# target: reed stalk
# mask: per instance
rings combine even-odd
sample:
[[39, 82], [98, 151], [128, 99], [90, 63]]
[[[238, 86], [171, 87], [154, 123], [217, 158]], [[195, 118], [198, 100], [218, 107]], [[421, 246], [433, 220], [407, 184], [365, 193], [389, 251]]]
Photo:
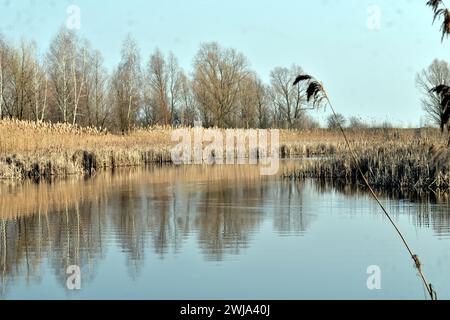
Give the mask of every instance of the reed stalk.
[[431, 300], [437, 300], [437, 294], [430, 282], [428, 282], [423, 271], [422, 264], [417, 254], [414, 253], [402, 232], [378, 197], [361, 168], [359, 164], [358, 159], [348, 138], [338, 118], [338, 116], [325, 88], [322, 83], [319, 82], [309, 75], [299, 75], [293, 84], [296, 85], [302, 82], [306, 82], [307, 84], [306, 92], [308, 101], [313, 101], [314, 107], [319, 107], [323, 104], [327, 104], [332, 111], [334, 117], [336, 118], [338, 126], [352, 159], [356, 165], [358, 173], [359, 173], [370, 193], [382, 210], [382, 211], [394, 228], [406, 248], [414, 263], [419, 273], [420, 277], [430, 296]]

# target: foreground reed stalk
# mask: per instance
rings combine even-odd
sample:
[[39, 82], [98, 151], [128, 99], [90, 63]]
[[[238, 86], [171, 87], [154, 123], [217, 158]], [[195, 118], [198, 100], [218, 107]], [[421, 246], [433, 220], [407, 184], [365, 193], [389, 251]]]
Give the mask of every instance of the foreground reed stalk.
[[337, 114], [322, 83], [318, 82], [308, 75], [301, 75], [295, 80], [294, 86], [303, 81], [307, 81], [309, 85], [307, 89], [308, 102], [312, 99], [314, 100], [314, 105], [316, 106], [320, 105], [324, 100], [330, 107], [345, 141], [347, 147], [350, 152], [352, 158], [356, 165], [357, 169], [370, 193], [378, 204], [396, 231], [405, 246], [415, 265], [418, 271], [422, 281], [426, 288], [431, 300], [437, 300], [437, 293], [433, 288], [432, 284], [428, 282], [422, 268], [422, 264], [417, 254], [414, 253], [403, 234], [388, 212], [384, 205], [382, 204], [374, 190], [371, 186], [368, 180], [362, 171], [354, 151], [340, 122]]

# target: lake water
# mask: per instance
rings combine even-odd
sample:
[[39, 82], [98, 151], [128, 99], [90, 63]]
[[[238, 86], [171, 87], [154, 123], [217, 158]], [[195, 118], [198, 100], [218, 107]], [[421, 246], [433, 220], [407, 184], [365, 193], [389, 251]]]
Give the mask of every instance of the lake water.
[[[408, 299], [426, 299], [425, 291], [411, 260], [393, 228], [367, 193], [349, 188], [339, 188], [309, 180], [300, 182], [273, 178], [261, 178], [258, 168], [249, 166], [187, 166], [124, 170], [113, 173], [102, 173], [90, 179], [73, 179], [49, 183], [0, 186], [0, 299]], [[384, 202], [424, 265], [424, 272], [435, 287], [441, 299], [450, 298], [450, 216], [448, 200], [407, 200], [384, 196]], [[81, 290], [71, 290], [67, 288], [67, 266], [81, 266]], [[368, 290], [367, 283], [369, 266], [379, 266], [381, 273], [381, 290]], [[296, 166], [294, 162], [282, 166]]]

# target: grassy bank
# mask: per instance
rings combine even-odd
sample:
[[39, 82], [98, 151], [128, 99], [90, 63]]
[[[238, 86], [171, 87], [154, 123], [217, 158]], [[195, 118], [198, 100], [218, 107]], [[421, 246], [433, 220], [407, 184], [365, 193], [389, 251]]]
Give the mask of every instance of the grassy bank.
[[[137, 129], [124, 136], [101, 132], [91, 128], [79, 128], [64, 124], [53, 124], [12, 121], [0, 121], [0, 179], [6, 180], [31, 178], [36, 179], [88, 174], [105, 169], [142, 166], [155, 163], [171, 163], [171, 150], [175, 143], [171, 141], [172, 129], [160, 127], [145, 129]], [[441, 147], [446, 140], [435, 129], [348, 129], [347, 133], [358, 157], [358, 162], [372, 184], [381, 187], [435, 189], [448, 190], [450, 183], [450, 154], [447, 148]], [[322, 129], [300, 131], [294, 130], [281, 130], [280, 135], [280, 153], [283, 158], [301, 157], [310, 159], [299, 163], [295, 168], [281, 173], [286, 177], [301, 179], [306, 177], [336, 179], [354, 183], [360, 182], [357, 172], [357, 166], [352, 160], [342, 139], [338, 132]]]
[[358, 165], [371, 184], [378, 189], [386, 189], [393, 188], [405, 190], [417, 190], [448, 191], [450, 186], [450, 150], [442, 144], [442, 140], [438, 132], [429, 129], [427, 130], [391, 130], [375, 133], [371, 139], [353, 137], [352, 145], [354, 148], [357, 159], [357, 164], [352, 158], [350, 153], [345, 149], [341, 147], [330, 157], [320, 158], [313, 161], [309, 160], [303, 162], [293, 171], [284, 173], [285, 177], [300, 179], [308, 177], [318, 178], [324, 180], [337, 180], [344, 184], [363, 184], [363, 180], [358, 172]]
[[[124, 136], [101, 132], [93, 128], [80, 128], [65, 124], [53, 124], [3, 120], [0, 124], [0, 179], [11, 179], [63, 177], [91, 173], [102, 169], [141, 166], [156, 163], [171, 163], [171, 150], [176, 143], [171, 141], [172, 128], [159, 127], [144, 129], [137, 129]], [[330, 134], [323, 130], [302, 131], [282, 130], [280, 134], [281, 142], [281, 153], [282, 157], [295, 156], [317, 156], [331, 154], [340, 142]], [[192, 136], [193, 130], [189, 129]]]
[[170, 132], [164, 128], [156, 128], [145, 130], [137, 130], [125, 136], [100, 132], [92, 128], [78, 128], [70, 125], [60, 124], [35, 123], [14, 121], [0, 121], [0, 179], [11, 179], [63, 177], [84, 174], [107, 168], [113, 168], [133, 166], [140, 166], [152, 163], [170, 162]]

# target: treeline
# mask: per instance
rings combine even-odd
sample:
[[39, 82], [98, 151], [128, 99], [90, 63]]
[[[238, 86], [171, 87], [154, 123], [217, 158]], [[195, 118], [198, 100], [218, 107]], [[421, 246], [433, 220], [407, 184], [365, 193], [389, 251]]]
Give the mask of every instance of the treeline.
[[371, 121], [373, 122], [368, 122], [359, 117], [352, 116], [347, 119], [344, 115], [338, 113], [335, 115], [331, 114], [327, 117], [326, 124], [327, 128], [333, 130], [338, 130], [341, 126], [342, 128], [357, 129], [388, 129], [395, 128], [393, 124], [387, 120], [381, 122]]
[[93, 126], [124, 133], [136, 126], [165, 125], [193, 126], [196, 121], [200, 121], [206, 126], [249, 128], [309, 128], [319, 126], [306, 113], [308, 106], [300, 88], [292, 86], [293, 79], [303, 71], [297, 65], [289, 68], [277, 67], [270, 73], [270, 84], [265, 84], [251, 68], [245, 56], [233, 49], [223, 48], [218, 43], [206, 43], [201, 45], [194, 59], [190, 75], [178, 65], [177, 59], [172, 53], [164, 54], [157, 49], [146, 61], [142, 60], [136, 43], [130, 36], [124, 41], [119, 64], [109, 73], [105, 67], [102, 54], [91, 47], [88, 41], [70, 30], [63, 27], [53, 39], [47, 53], [39, 55], [35, 42], [22, 41], [17, 47], [0, 35], [0, 118], [36, 121], [63, 122], [81, 126]]

